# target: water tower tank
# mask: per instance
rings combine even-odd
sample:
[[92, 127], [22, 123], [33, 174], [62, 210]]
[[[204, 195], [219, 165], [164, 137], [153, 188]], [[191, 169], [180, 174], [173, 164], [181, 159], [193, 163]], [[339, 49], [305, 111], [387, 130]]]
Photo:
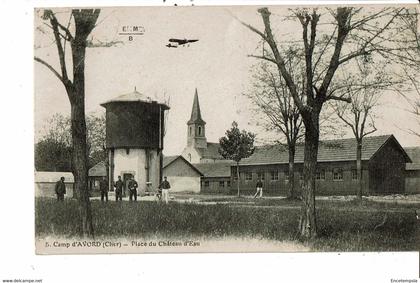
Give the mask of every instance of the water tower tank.
[[106, 146], [108, 151], [109, 175], [110, 186], [120, 175], [124, 181], [132, 177], [139, 183], [139, 191], [155, 191], [162, 177], [162, 155], [164, 131], [164, 114], [169, 108], [166, 104], [153, 99], [135, 90], [134, 92], [122, 95], [101, 104], [106, 110]]

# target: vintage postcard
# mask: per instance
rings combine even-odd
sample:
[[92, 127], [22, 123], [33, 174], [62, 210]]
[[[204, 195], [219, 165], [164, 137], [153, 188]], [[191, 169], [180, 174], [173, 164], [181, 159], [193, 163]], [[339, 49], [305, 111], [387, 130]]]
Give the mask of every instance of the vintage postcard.
[[35, 236], [36, 254], [251, 252], [378, 251], [417, 251], [420, 245], [420, 46], [417, 5], [390, 5], [332, 6], [239, 6], [40, 8], [34, 10]]

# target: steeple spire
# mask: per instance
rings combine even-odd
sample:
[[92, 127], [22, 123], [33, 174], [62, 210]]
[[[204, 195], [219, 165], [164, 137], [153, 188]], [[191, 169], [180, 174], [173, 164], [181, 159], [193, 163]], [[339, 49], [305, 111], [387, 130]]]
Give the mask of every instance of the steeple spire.
[[196, 87], [194, 97], [192, 110], [190, 119], [187, 124], [189, 125], [192, 124], [201, 124], [203, 125], [207, 123], [202, 119], [198, 96], [197, 88]]

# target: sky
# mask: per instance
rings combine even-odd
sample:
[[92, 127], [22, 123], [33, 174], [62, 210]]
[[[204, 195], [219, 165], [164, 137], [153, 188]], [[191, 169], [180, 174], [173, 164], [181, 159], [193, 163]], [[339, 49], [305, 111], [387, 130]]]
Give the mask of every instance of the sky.
[[[131, 92], [136, 88], [139, 92], [159, 100], [169, 100], [170, 109], [168, 114], [164, 153], [168, 155], [179, 154], [186, 145], [187, 135], [186, 123], [190, 116], [194, 93], [197, 87], [203, 118], [206, 122], [206, 133], [208, 141], [217, 141], [226, 131], [234, 120], [239, 123], [239, 127], [257, 133], [257, 137], [260, 141], [270, 136], [257, 126], [255, 117], [250, 101], [242, 94], [250, 90], [252, 79], [251, 67], [257, 63], [257, 59], [249, 57], [250, 54], [258, 54], [260, 39], [241, 24], [236, 17], [261, 29], [262, 23], [255, 7], [143, 7], [139, 8], [102, 8], [97, 27], [93, 31], [90, 38], [94, 41], [120, 41], [124, 43], [108, 48], [88, 48], [86, 59], [86, 112], [104, 112], [100, 103], [120, 95]], [[70, 114], [70, 106], [65, 90], [60, 81], [43, 65], [34, 63], [35, 138], [40, 138], [43, 130], [48, 127], [47, 120], [55, 113]], [[406, 133], [406, 129], [415, 129], [419, 126], [406, 110], [407, 106], [401, 98], [394, 95], [387, 94], [382, 97], [378, 113], [377, 134], [394, 134], [403, 146], [420, 146], [420, 140], [412, 135]], [[58, 55], [49, 29], [36, 14], [35, 19], [35, 27], [41, 27], [42, 31], [35, 29], [35, 55], [44, 59], [58, 69]], [[136, 36], [130, 42], [127, 36], [118, 35], [123, 26], [144, 26], [145, 34]], [[188, 47], [169, 48], [165, 46], [170, 38], [200, 39]], [[297, 31], [295, 23], [277, 22], [274, 30], [291, 35]], [[289, 14], [286, 8], [272, 9], [274, 22], [282, 15]], [[67, 23], [69, 15], [68, 10], [64, 9], [57, 12], [60, 22]], [[345, 129], [345, 137], [351, 137], [350, 133]]]

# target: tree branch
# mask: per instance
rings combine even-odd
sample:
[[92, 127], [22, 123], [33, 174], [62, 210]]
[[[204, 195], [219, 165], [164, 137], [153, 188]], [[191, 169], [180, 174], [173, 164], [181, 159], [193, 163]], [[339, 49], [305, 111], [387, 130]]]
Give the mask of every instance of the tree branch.
[[339, 118], [346, 124], [351, 128], [355, 136], [357, 136], [356, 130], [353, 124], [347, 119], [344, 116], [338, 109], [336, 109], [336, 113]]
[[365, 50], [368, 45], [383, 32], [385, 31], [394, 20], [401, 12], [404, 9], [400, 9], [389, 21], [370, 38], [366, 41], [360, 49], [359, 51], [353, 53], [348, 55], [339, 61], [338, 64], [341, 64], [361, 55], [367, 55], [375, 50], [374, 48], [371, 50], [367, 51]]
[[250, 57], [260, 59], [266, 60], [271, 62], [275, 64], [278, 63], [273, 59], [269, 58], [265, 56], [252, 55], [248, 55], [248, 57]]
[[[325, 96], [329, 86], [339, 65], [339, 59], [340, 55], [345, 39], [349, 33], [348, 19], [351, 13], [352, 8], [337, 8], [337, 14], [335, 17], [337, 21], [338, 31], [336, 43], [334, 49], [334, 51], [329, 64], [328, 69], [320, 88], [320, 92], [321, 96]], [[320, 97], [324, 99], [326, 97]]]
[[326, 97], [326, 100], [330, 100], [343, 101], [349, 103], [353, 102], [351, 101], [353, 100], [349, 97], [337, 96], [334, 95], [330, 95]]
[[262, 34], [262, 37], [266, 40], [270, 47], [272, 51], [280, 74], [284, 79], [297, 106], [300, 109], [301, 113], [307, 113], [306, 109], [303, 103], [298, 94], [296, 85], [293, 80], [289, 72], [287, 71], [284, 60], [280, 54], [276, 43], [274, 39], [274, 35], [272, 33], [270, 22], [270, 14], [268, 8], [262, 8], [257, 11], [261, 14], [264, 23], [265, 29], [265, 34]]
[[[57, 26], [61, 28], [65, 33], [67, 37], [66, 40], [70, 41], [70, 42], [74, 39], [68, 28], [62, 25], [57, 19], [53, 13], [51, 13], [51, 17], [54, 19], [57, 24]], [[71, 14], [70, 17], [71, 19]], [[69, 22], [70, 24], [70, 19]]]
[[55, 76], [64, 84], [66, 84], [62, 76], [48, 63], [42, 59], [38, 57], [34, 56], [34, 60], [42, 64], [52, 71]]
[[68, 76], [67, 74], [67, 70], [64, 51], [60, 37], [60, 33], [58, 27], [59, 24], [51, 10], [49, 14], [50, 16], [50, 22], [53, 29], [54, 36], [56, 41], [57, 51], [58, 51], [59, 59], [61, 70], [61, 75], [63, 83], [67, 86], [69, 82]]

